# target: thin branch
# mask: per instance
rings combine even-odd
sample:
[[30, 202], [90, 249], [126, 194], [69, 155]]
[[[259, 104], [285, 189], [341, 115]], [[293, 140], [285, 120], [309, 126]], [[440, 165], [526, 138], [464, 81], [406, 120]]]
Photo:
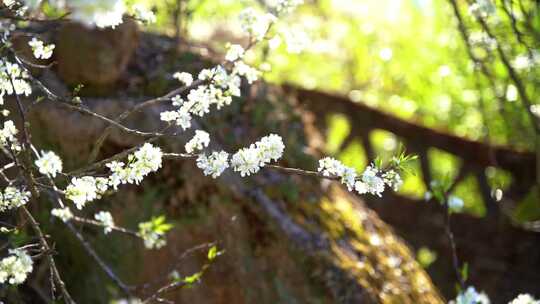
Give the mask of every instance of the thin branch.
[[[177, 95], [182, 94], [187, 91], [197, 87], [206, 82], [201, 80], [196, 80], [191, 85], [178, 88], [160, 97], [148, 100], [138, 104], [131, 108], [125, 111], [114, 119], [114, 122], [121, 123], [127, 119], [131, 115], [135, 113], [140, 111], [145, 108], [166, 101], [170, 101], [172, 97]], [[91, 163], [96, 160], [100, 150], [103, 144], [112, 131], [114, 125], [111, 125], [106, 128], [98, 139], [95, 143], [88, 160], [88, 163]]]
[[[65, 284], [62, 279], [56, 266], [54, 259], [50, 253], [48, 253], [47, 256], [49, 264], [51, 269], [51, 273], [57, 286], [59, 287], [63, 297], [68, 304], [72, 304], [76, 302], [71, 298], [69, 293], [66, 288]], [[38, 222], [34, 218], [29, 211], [25, 206], [21, 206], [22, 211], [28, 219], [33, 229], [36, 233], [39, 239], [41, 245], [44, 251], [49, 252], [51, 251], [51, 249], [47, 242], [43, 233], [40, 228]]]
[[140, 236], [136, 231], [130, 230], [126, 228], [120, 227], [115, 225], [111, 226], [104, 225], [103, 223], [95, 220], [76, 216], [74, 216], [71, 220], [79, 223], [100, 227], [105, 227], [110, 228], [115, 231], [127, 234], [136, 237], [140, 238]]
[[98, 119], [106, 123], [114, 126], [129, 134], [140, 136], [145, 138], [155, 136], [159, 136], [164, 135], [160, 133], [144, 132], [137, 130], [129, 128], [113, 120], [83, 107], [77, 105], [67, 98], [59, 96], [54, 93], [45, 85], [39, 80], [31, 75], [26, 67], [24, 63], [15, 53], [11, 48], [10, 50], [14, 55], [15, 59], [23, 68], [30, 76], [30, 78], [34, 84], [36, 84], [41, 90], [50, 100], [55, 101], [59, 105], [70, 110], [76, 111], [82, 114], [88, 115]]
[[65, 224], [68, 228], [75, 236], [83, 246], [85, 250], [96, 262], [100, 267], [114, 282], [126, 295], [132, 297], [133, 295], [131, 291], [132, 288], [124, 283], [115, 273], [101, 258], [92, 247], [85, 239], [79, 231], [70, 223], [66, 222]]
[[528, 95], [526, 91], [525, 85], [513, 67], [511, 63], [503, 49], [498, 37], [495, 36], [489, 27], [484, 19], [479, 14], [475, 14], [476, 19], [486, 33], [495, 43], [496, 49], [502, 62], [506, 69], [510, 77], [514, 83], [516, 87], [521, 100], [531, 121], [532, 126], [538, 135], [540, 132], [540, 128], [539, 121], [531, 110], [531, 105], [533, 104]]

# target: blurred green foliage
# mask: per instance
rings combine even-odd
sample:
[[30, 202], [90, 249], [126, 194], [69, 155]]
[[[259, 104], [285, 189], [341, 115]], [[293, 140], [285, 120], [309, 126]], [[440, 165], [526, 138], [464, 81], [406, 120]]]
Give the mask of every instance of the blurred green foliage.
[[[533, 150], [534, 146], [534, 131], [526, 111], [506, 70], [495, 50], [474, 44], [470, 52], [487, 63], [493, 77], [489, 79], [478, 72], [471, 61], [449, 1], [419, 0], [310, 0], [272, 30], [278, 32], [305, 33], [308, 39], [302, 52], [295, 54], [288, 53], [286, 43], [260, 48], [247, 53], [247, 61], [266, 70], [264, 79], [277, 83], [294, 83], [305, 87], [337, 92], [348, 96], [354, 100], [426, 126], [447, 131], [456, 135], [493, 144], [511, 145], [517, 149]], [[221, 52], [226, 42], [242, 43], [242, 35], [236, 16], [244, 7], [261, 5], [264, 1], [149, 0], [132, 0], [155, 8], [159, 21], [150, 29], [172, 35], [179, 32], [184, 40], [200, 43]], [[351, 166], [361, 170], [368, 162], [366, 154], [360, 142], [354, 141], [345, 147], [340, 147], [350, 130], [350, 124], [344, 116], [330, 116], [327, 122], [329, 127], [326, 150]], [[510, 61], [525, 54], [527, 50], [518, 40], [512, 28], [512, 21], [498, 1], [495, 15], [485, 19], [497, 35]], [[455, 176], [460, 165], [459, 160], [445, 152], [431, 148], [429, 155], [433, 177]], [[466, 200], [466, 210], [479, 215], [484, 211], [474, 179], [469, 178], [460, 183], [456, 190]], [[400, 142], [393, 134], [377, 130], [369, 136], [376, 154], [387, 157], [393, 153]], [[424, 184], [419, 169], [405, 177], [402, 193], [419, 199], [429, 186]], [[540, 32], [540, 15], [534, 12], [533, 1], [520, 1], [509, 4], [520, 22], [519, 9], [533, 12], [530, 17], [531, 32]], [[539, 96], [537, 88], [539, 69], [518, 70], [531, 100], [537, 100]], [[467, 1], [457, 1], [470, 37], [481, 36], [482, 29], [469, 12]], [[504, 191], [510, 182], [509, 175], [494, 168], [487, 172], [491, 188]], [[531, 45], [538, 47], [538, 39], [533, 39]], [[265, 68], [267, 62], [272, 70]]]

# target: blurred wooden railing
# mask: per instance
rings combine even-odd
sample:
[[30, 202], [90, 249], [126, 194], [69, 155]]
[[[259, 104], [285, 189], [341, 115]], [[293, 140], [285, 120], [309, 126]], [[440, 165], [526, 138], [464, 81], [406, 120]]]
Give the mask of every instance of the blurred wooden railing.
[[[517, 289], [535, 293], [540, 292], [539, 278], [537, 270], [540, 265], [540, 233], [523, 229], [523, 225], [516, 225], [511, 216], [499, 216], [508, 213], [504, 206], [514, 205], [528, 194], [535, 182], [535, 153], [514, 150], [508, 147], [490, 145], [460, 137], [404, 120], [362, 104], [354, 102], [343, 96], [286, 85], [282, 89], [293, 97], [302, 109], [315, 117], [311, 121], [321, 135], [328, 131], [327, 116], [340, 113], [347, 118], [351, 127], [350, 132], [339, 149], [345, 149], [352, 141], [358, 141], [362, 146], [369, 160], [373, 160], [374, 148], [369, 138], [374, 130], [379, 129], [394, 133], [406, 146], [407, 150], [418, 155], [424, 183], [427, 189], [432, 179], [430, 159], [427, 152], [431, 148], [436, 148], [452, 154], [462, 161], [454, 183], [459, 183], [466, 175], [476, 178], [487, 211], [486, 217], [480, 218], [465, 214], [455, 214], [452, 218], [458, 253], [461, 260], [468, 263], [470, 278], [468, 283], [486, 291], [492, 298], [506, 302], [513, 298]], [[427, 270], [435, 283], [446, 297], [451, 298], [455, 292], [455, 284], [450, 279], [453, 275], [449, 245], [444, 235], [444, 210], [439, 204], [388, 192], [381, 198], [364, 196], [370, 207], [403, 238], [416, 249], [427, 247], [436, 252], [438, 258]], [[485, 170], [490, 166], [502, 169], [512, 175], [511, 185], [505, 190], [503, 202], [496, 202], [492, 197]]]
[[[471, 175], [477, 180], [488, 214], [498, 213], [498, 209], [492, 197], [486, 174], [486, 168], [491, 167], [501, 168], [512, 175], [511, 185], [504, 191], [504, 198], [519, 201], [530, 191], [535, 179], [535, 156], [533, 152], [517, 151], [505, 146], [491, 145], [457, 136], [407, 121], [339, 95], [304, 89], [285, 84], [284, 89], [289, 94], [293, 94], [304, 110], [312, 112], [317, 116], [316, 124], [325, 124], [327, 116], [333, 114], [342, 114], [348, 119], [351, 130], [338, 150], [344, 150], [353, 140], [358, 140], [364, 150], [369, 161], [374, 159], [374, 149], [369, 139], [371, 132], [378, 129], [390, 132], [399, 138], [405, 145], [407, 150], [418, 155], [423, 180], [427, 189], [433, 179], [430, 169], [432, 165], [427, 153], [430, 148], [437, 148], [452, 154], [461, 160], [461, 166], [456, 177], [463, 178]], [[322, 131], [328, 126], [320, 126]]]

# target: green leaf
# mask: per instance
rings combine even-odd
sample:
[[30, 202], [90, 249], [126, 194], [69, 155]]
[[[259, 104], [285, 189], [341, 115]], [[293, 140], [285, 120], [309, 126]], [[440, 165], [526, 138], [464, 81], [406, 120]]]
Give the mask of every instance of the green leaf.
[[213, 246], [209, 249], [208, 254], [208, 260], [211, 261], [215, 259], [218, 255], [218, 251], [216, 246]]
[[183, 279], [184, 283], [188, 284], [189, 285], [193, 284], [199, 281], [202, 276], [202, 272], [198, 272], [190, 276], [186, 277]]
[[462, 267], [461, 269], [461, 273], [462, 279], [465, 283], [466, 282], [468, 278], [469, 266], [467, 262], [465, 262]]

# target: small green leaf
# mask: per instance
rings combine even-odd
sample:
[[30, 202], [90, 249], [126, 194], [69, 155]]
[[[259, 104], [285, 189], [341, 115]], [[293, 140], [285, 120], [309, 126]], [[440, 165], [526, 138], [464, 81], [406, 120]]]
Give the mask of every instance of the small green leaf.
[[462, 279], [464, 282], [467, 281], [468, 277], [469, 266], [467, 262], [465, 262], [462, 267], [461, 269], [461, 273]]
[[202, 272], [198, 272], [190, 276], [184, 278], [183, 282], [190, 285], [195, 283], [199, 281], [202, 275]]
[[208, 254], [208, 260], [210, 261], [214, 260], [217, 256], [218, 255], [218, 251], [216, 246], [213, 246], [209, 249]]

